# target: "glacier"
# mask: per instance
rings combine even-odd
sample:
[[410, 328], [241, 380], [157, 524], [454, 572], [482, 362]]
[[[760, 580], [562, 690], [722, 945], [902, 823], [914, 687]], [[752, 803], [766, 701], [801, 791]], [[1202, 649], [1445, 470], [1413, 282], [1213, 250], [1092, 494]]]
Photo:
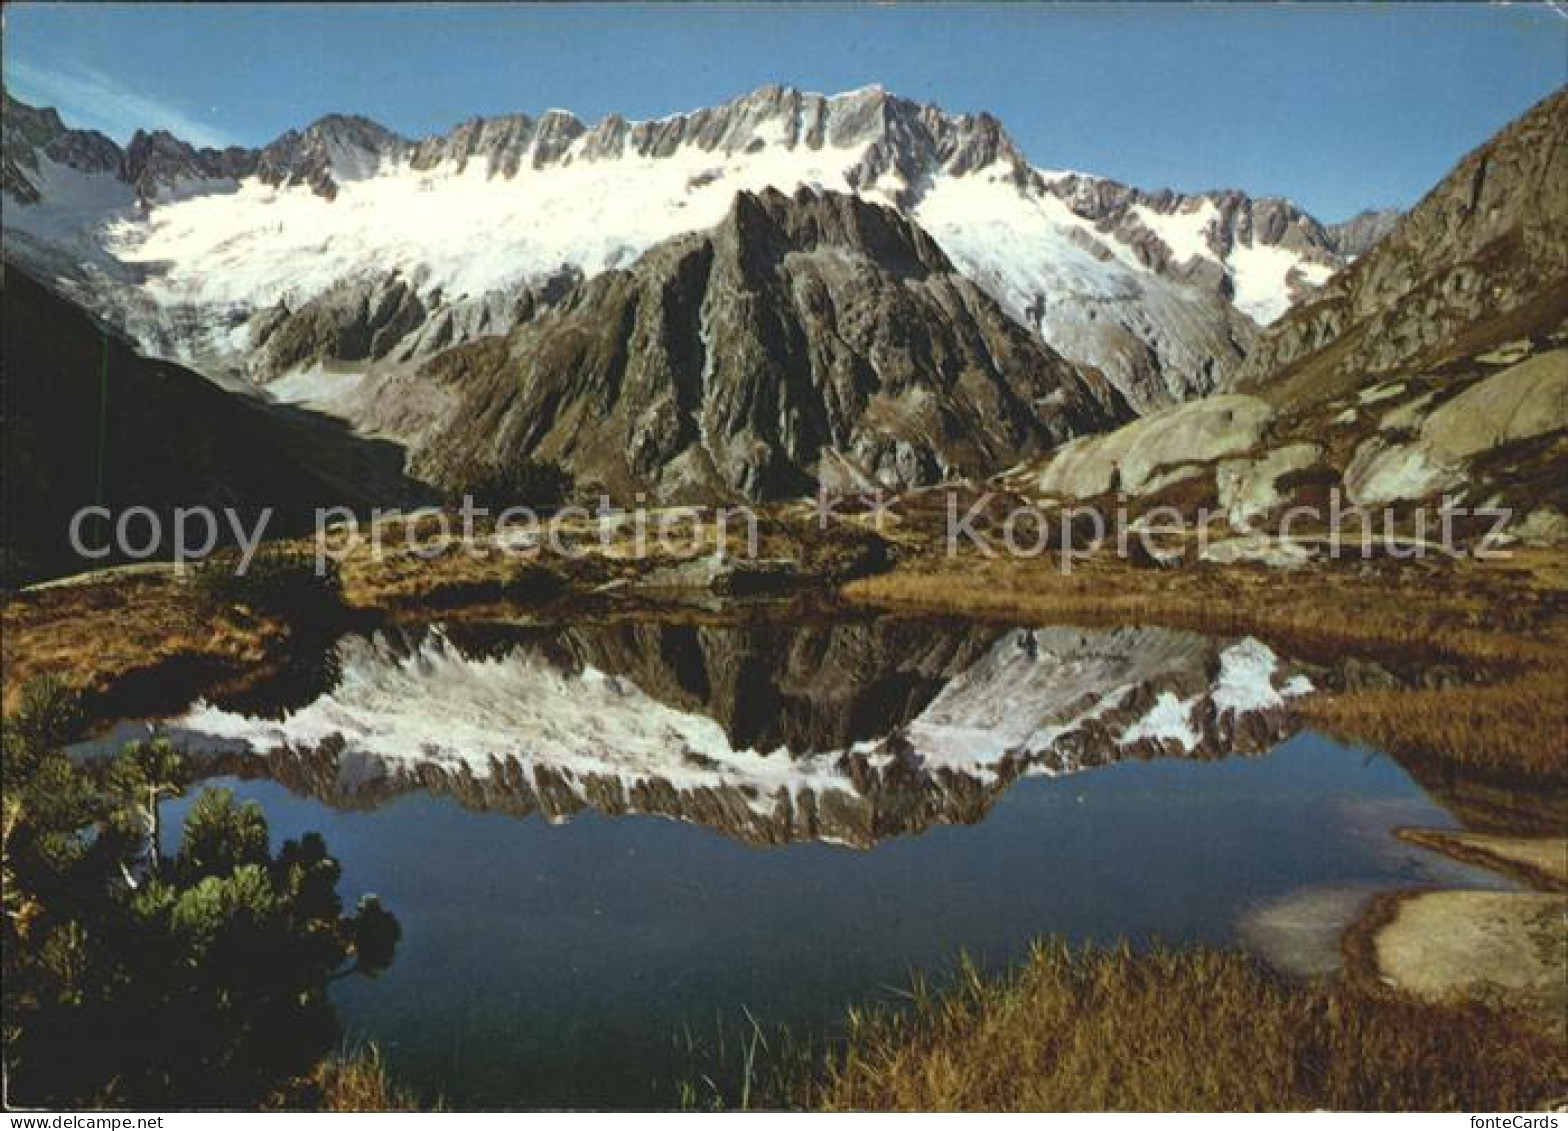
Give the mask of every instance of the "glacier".
[[5, 253], [122, 327], [146, 349], [209, 373], [246, 374], [258, 313], [299, 306], [336, 285], [398, 273], [413, 284], [432, 314], [514, 293], [569, 268], [589, 276], [627, 265], [656, 242], [718, 224], [738, 192], [806, 187], [852, 193], [899, 208], [929, 232], [957, 266], [1065, 357], [1100, 368], [1140, 411], [1211, 391], [1258, 330], [1340, 265], [1320, 225], [1286, 202], [1227, 194], [1146, 193], [1102, 178], [1035, 168], [989, 115], [954, 115], [871, 88], [830, 96], [771, 86], [724, 104], [642, 123], [610, 117], [591, 128], [564, 111], [471, 121], [444, 135], [413, 143], [363, 119], [332, 117], [250, 155], [183, 152], [174, 138], [139, 147], [174, 166], [140, 168], [137, 181], [76, 162], [60, 139], [26, 152], [19, 168], [37, 199], [9, 191], [4, 222]]

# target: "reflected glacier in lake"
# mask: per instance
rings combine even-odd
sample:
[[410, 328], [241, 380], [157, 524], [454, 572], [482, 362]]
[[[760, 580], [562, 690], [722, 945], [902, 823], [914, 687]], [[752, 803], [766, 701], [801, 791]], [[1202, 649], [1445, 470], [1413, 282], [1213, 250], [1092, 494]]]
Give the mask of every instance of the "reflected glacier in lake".
[[1256, 641], [1156, 628], [1012, 628], [963, 622], [887, 618], [789, 626], [630, 623], [552, 628], [465, 624], [397, 629], [339, 641], [326, 689], [289, 704], [199, 702], [163, 724], [213, 780], [264, 804], [277, 838], [319, 829], [342, 862], [348, 887], [376, 892], [398, 913], [406, 932], [395, 966], [378, 982], [340, 987], [336, 1000], [349, 1033], [379, 1041], [399, 1075], [460, 1107], [674, 1105], [676, 1081], [696, 1071], [683, 1041], [753, 1017], [813, 1036], [831, 1035], [848, 1005], [883, 998], [917, 970], [940, 977], [963, 951], [986, 965], [1017, 961], [1032, 938], [1253, 942], [1283, 932], [1290, 946], [1335, 934], [1334, 928], [1269, 912], [1306, 891], [1352, 893], [1298, 905], [1308, 914], [1351, 915], [1361, 894], [1421, 880], [1482, 881], [1386, 835], [1394, 825], [1453, 823], [1398, 765], [1298, 732], [1290, 706], [1316, 675]]
[[655, 813], [701, 823], [756, 843], [816, 840], [862, 845], [941, 822], [976, 821], [1006, 785], [1022, 775], [1067, 773], [1134, 756], [1210, 757], [1263, 750], [1288, 731], [1288, 701], [1311, 687], [1255, 639], [1220, 641], [1168, 629], [1010, 629], [891, 620], [796, 628], [747, 628], [641, 624], [512, 636], [494, 627], [460, 634], [436, 628], [346, 638], [336, 648], [337, 684], [315, 700], [273, 718], [199, 703], [166, 729], [191, 748], [229, 750], [222, 767], [277, 778], [339, 805], [363, 805], [414, 788], [450, 793], [475, 807], [561, 819], [588, 808], [611, 814]]

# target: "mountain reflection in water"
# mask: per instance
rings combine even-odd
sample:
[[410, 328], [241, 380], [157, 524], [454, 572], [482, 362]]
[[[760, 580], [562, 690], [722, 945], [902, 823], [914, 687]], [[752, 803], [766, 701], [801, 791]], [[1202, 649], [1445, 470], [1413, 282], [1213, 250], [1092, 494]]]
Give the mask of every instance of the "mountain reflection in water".
[[607, 814], [655, 814], [705, 825], [753, 845], [821, 841], [862, 846], [938, 824], [974, 823], [1019, 775], [1069, 773], [1130, 758], [1166, 755], [1200, 758], [1266, 751], [1293, 730], [1287, 701], [1311, 686], [1256, 639], [1220, 639], [1164, 628], [1022, 629], [890, 618], [828, 625], [727, 627], [648, 623], [538, 630], [500, 627], [426, 628], [347, 637], [336, 645], [334, 686], [316, 699], [271, 718], [199, 702], [164, 728], [212, 773], [269, 778], [340, 808], [366, 808], [415, 789], [452, 796], [469, 808], [564, 820], [588, 808]]

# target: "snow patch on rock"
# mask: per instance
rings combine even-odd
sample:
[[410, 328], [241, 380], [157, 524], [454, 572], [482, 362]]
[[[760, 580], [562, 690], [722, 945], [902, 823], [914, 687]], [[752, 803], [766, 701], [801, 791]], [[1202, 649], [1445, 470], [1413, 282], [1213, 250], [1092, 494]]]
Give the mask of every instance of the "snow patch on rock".
[[1268, 646], [1253, 638], [1248, 638], [1225, 649], [1220, 655], [1220, 670], [1212, 696], [1214, 707], [1220, 716], [1272, 709], [1283, 706], [1286, 699], [1306, 694], [1313, 690], [1310, 681], [1303, 675], [1292, 676], [1282, 687], [1276, 687], [1274, 682], [1279, 666], [1278, 657]]
[[1163, 744], [1174, 742], [1184, 751], [1190, 751], [1200, 742], [1201, 736], [1192, 723], [1193, 702], [1181, 700], [1170, 691], [1160, 692], [1155, 704], [1145, 716], [1122, 732], [1120, 742], [1125, 745], [1150, 740]]

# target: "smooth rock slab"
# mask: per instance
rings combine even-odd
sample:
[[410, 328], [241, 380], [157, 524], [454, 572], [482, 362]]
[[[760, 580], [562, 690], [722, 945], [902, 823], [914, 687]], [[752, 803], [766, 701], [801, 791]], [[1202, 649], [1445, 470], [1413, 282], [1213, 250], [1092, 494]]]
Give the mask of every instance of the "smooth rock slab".
[[[1346, 489], [1356, 504], [1370, 505], [1423, 498], [1435, 492], [1460, 485], [1465, 479], [1465, 461], [1478, 453], [1568, 427], [1568, 350], [1554, 350], [1536, 356], [1477, 382], [1436, 409], [1421, 422], [1417, 439], [1396, 444], [1375, 436], [1359, 446], [1344, 474]], [[1402, 426], [1415, 425], [1414, 413], [1397, 419]]]
[[1373, 948], [1381, 977], [1416, 997], [1434, 1001], [1457, 997], [1477, 997], [1524, 1007], [1562, 1033], [1568, 1013], [1568, 897], [1531, 893], [1467, 891], [1439, 891], [1415, 895], [1401, 902], [1393, 920], [1379, 932]]
[[1078, 439], [1061, 446], [1039, 477], [1040, 492], [1084, 499], [1117, 490], [1136, 496], [1147, 492], [1151, 483], [1162, 482], [1161, 470], [1172, 465], [1210, 462], [1255, 448], [1272, 416], [1273, 408], [1257, 397], [1231, 393], [1191, 402], [1145, 417], [1108, 434]]
[[1285, 501], [1275, 484], [1288, 473], [1312, 467], [1322, 454], [1322, 448], [1315, 443], [1299, 442], [1276, 449], [1257, 460], [1228, 460], [1220, 463], [1216, 473], [1219, 501], [1232, 525], [1240, 525], [1267, 514]]

